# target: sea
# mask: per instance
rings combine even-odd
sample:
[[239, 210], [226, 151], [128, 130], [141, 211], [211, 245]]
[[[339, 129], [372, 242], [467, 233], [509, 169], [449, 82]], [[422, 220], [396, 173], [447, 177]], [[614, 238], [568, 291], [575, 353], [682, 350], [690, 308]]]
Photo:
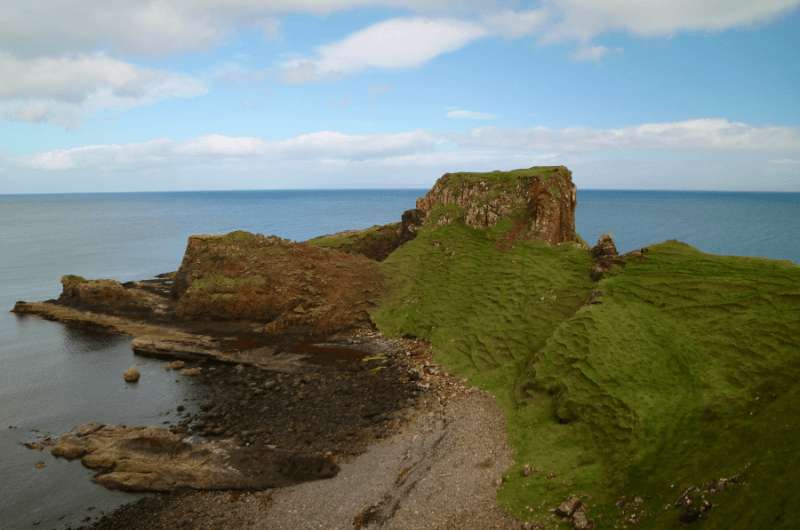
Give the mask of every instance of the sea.
[[[239, 229], [302, 240], [318, 235], [396, 221], [426, 190], [380, 190], [250, 191], [33, 195], [0, 195], [0, 529], [62, 529], [79, 526], [102, 513], [139, 497], [132, 494], [108, 491], [91, 482], [91, 473], [76, 462], [56, 460], [47, 453], [25, 448], [22, 444], [42, 436], [58, 434], [86, 421], [152, 425], [169, 422], [178, 403], [191, 402], [193, 383], [162, 369], [162, 362], [132, 356], [129, 338], [77, 330], [33, 317], [20, 317], [8, 312], [17, 300], [45, 300], [59, 295], [59, 277], [69, 273], [91, 278], [142, 279], [177, 269], [189, 234], [224, 233]], [[800, 262], [800, 193], [746, 193], [582, 190], [578, 193], [577, 228], [582, 237], [592, 244], [602, 233], [611, 232], [621, 252], [669, 239], [683, 240], [707, 252], [730, 255], [756, 256]], [[126, 385], [120, 373], [133, 364], [143, 373], [138, 385]]]

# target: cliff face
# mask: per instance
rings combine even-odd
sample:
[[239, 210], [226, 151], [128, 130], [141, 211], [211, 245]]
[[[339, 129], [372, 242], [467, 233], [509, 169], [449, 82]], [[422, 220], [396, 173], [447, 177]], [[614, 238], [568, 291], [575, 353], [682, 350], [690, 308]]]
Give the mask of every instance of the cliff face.
[[451, 173], [443, 175], [428, 193], [417, 201], [417, 208], [432, 222], [443, 225], [460, 219], [473, 228], [490, 228], [506, 218], [512, 220], [516, 238], [541, 240], [554, 244], [576, 240], [575, 223], [576, 189], [571, 177], [571, 172], [564, 166], [538, 167], [506, 172], [472, 173]]

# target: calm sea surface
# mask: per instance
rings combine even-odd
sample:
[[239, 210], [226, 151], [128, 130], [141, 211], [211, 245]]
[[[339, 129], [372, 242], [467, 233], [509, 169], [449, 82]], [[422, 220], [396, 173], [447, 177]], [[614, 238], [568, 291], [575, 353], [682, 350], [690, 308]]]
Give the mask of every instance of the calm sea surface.
[[[0, 196], [0, 528], [65, 528], [88, 516], [132, 500], [132, 495], [107, 491], [89, 482], [90, 473], [76, 463], [67, 463], [21, 446], [38, 433], [58, 434], [81, 422], [93, 421], [134, 424], [156, 424], [170, 419], [176, 405], [194, 392], [191, 382], [177, 381], [156, 362], [132, 356], [127, 338], [85, 333], [34, 318], [19, 318], [7, 312], [17, 299], [39, 300], [58, 296], [60, 275], [68, 273], [125, 280], [141, 279], [177, 268], [190, 233], [222, 233], [237, 229], [274, 234], [299, 241], [316, 235], [395, 221], [424, 190], [385, 190], [377, 191], [286, 191]], [[603, 232], [612, 232], [622, 251], [676, 237], [709, 252], [787, 259], [800, 263], [800, 194], [591, 191], [578, 192], [578, 232], [591, 243]], [[142, 382], [134, 386], [123, 384], [120, 372], [134, 364], [142, 371]]]

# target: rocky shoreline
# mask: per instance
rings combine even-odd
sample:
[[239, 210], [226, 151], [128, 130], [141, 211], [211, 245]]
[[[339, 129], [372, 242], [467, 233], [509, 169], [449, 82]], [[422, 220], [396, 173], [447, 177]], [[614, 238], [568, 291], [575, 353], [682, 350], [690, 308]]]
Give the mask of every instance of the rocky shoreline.
[[[429, 344], [412, 339], [388, 339], [368, 328], [339, 334], [326, 341], [308, 341], [296, 335], [257, 340], [221, 334], [219, 328], [198, 324], [162, 323], [74, 308], [56, 300], [39, 303], [18, 302], [14, 310], [20, 315], [35, 315], [70, 325], [135, 336], [131, 349], [138, 355], [165, 359], [164, 370], [174, 370], [176, 377], [191, 377], [201, 396], [192, 406], [177, 404], [169, 425], [136, 427], [93, 424], [79, 426], [59, 438], [39, 440], [31, 447], [50, 450], [57, 457], [79, 460], [95, 472], [94, 481], [110, 489], [158, 493], [103, 515], [81, 528], [220, 528], [222, 498], [224, 510], [270, 506], [275, 489], [315, 480], [335, 480], [342, 466], [350, 466], [376, 445], [406, 443], [418, 433], [418, 423], [444, 414], [452, 406], [464, 410], [455, 421], [469, 421], [474, 412], [467, 413], [475, 399], [489, 401], [481, 407], [491, 411], [488, 421], [503, 421], [501, 412], [491, 407], [492, 398], [474, 396], [464, 381], [442, 371], [433, 362]], [[493, 475], [479, 485], [492, 509], [488, 512], [496, 528], [522, 528], [521, 524], [503, 514], [494, 504], [494, 494], [506, 465], [492, 462]], [[379, 514], [384, 504], [378, 499], [373, 507], [361, 506], [347, 527], [359, 520], [364, 529], [375, 523], [385, 527], [394, 515]], [[237, 523], [224, 519], [232, 528], [253, 526], [250, 514]], [[428, 509], [440, 509], [443, 499], [427, 499]], [[492, 435], [505, 445], [503, 430]], [[463, 453], [475, 451], [465, 445], [458, 449]], [[439, 422], [440, 436], [449, 430]], [[274, 527], [293, 528], [273, 520]], [[370, 491], [356, 493], [368, 499]]]
[[[108, 279], [90, 280], [74, 275], [63, 276], [61, 297], [44, 302], [17, 302], [13, 312], [131, 336], [134, 354], [168, 360], [164, 368], [194, 379], [203, 392], [194, 413], [177, 404], [175, 421], [163, 427], [87, 424], [38, 446], [48, 446], [54, 456], [72, 459], [95, 471], [94, 480], [107, 488], [163, 494], [122, 508], [94, 523], [94, 528], [218, 528], [214, 515], [219, 499], [233, 499], [224, 509], [225, 527], [307, 528], [413, 528], [422, 520], [426, 528], [518, 528], [522, 526], [496, 507], [495, 493], [510, 462], [502, 414], [491, 399], [433, 365], [430, 344], [410, 337], [389, 339], [379, 333], [371, 317], [389, 287], [380, 261], [416, 237], [423, 224], [439, 226], [463, 221], [476, 229], [490, 229], [512, 219], [504, 249], [519, 239], [540, 239], [552, 245], [574, 241], [575, 188], [566, 167], [546, 167], [505, 174], [448, 174], [396, 224], [327, 236], [302, 243], [239, 231], [220, 236], [190, 236], [179, 270], [149, 280], [123, 283]], [[326, 491], [315, 495], [280, 493], [294, 488]], [[136, 385], [140, 375], [132, 370], [123, 375], [127, 383]], [[251, 500], [270, 506], [264, 513], [248, 508]], [[344, 496], [334, 507], [324, 497]], [[309, 513], [297, 520], [297, 504]], [[241, 513], [239, 523], [228, 519], [229, 513]], [[273, 500], [286, 497], [285, 506]]]

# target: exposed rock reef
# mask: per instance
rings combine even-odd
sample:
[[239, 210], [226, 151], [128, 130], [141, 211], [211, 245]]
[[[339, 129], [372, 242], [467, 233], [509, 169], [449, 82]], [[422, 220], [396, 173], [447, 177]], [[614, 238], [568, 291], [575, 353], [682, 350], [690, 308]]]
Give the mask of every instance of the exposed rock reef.
[[502, 220], [511, 218], [515, 235], [518, 239], [538, 239], [553, 244], [576, 241], [575, 225], [576, 188], [572, 181], [571, 172], [563, 166], [533, 168], [506, 172], [478, 173], [449, 173], [442, 176], [428, 193], [417, 201], [417, 208], [437, 224], [445, 224], [460, 220], [474, 228], [487, 228], [495, 226]]
[[282, 486], [313, 479], [330, 478], [340, 470], [335, 463], [320, 455], [302, 454], [259, 447], [239, 447], [230, 440], [191, 443], [168, 430], [154, 427], [134, 427], [85, 424], [60, 437], [51, 451], [54, 456], [70, 459], [80, 458], [83, 465], [98, 472], [93, 479], [105, 487], [130, 491], [172, 491], [185, 488], [208, 490], [226, 489], [231, 490], [258, 490]]

